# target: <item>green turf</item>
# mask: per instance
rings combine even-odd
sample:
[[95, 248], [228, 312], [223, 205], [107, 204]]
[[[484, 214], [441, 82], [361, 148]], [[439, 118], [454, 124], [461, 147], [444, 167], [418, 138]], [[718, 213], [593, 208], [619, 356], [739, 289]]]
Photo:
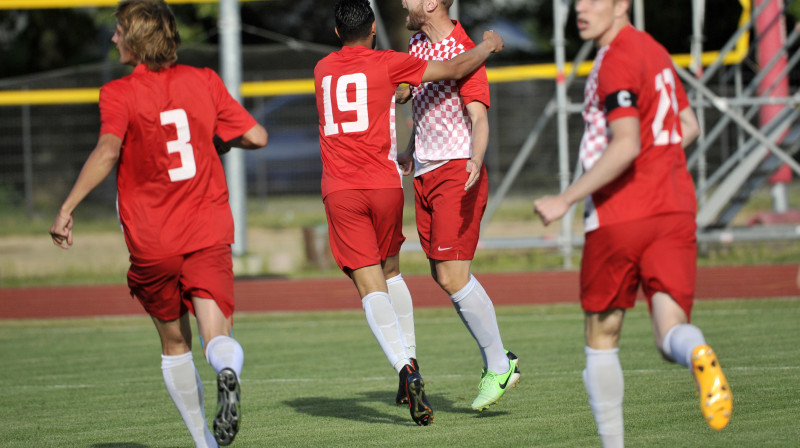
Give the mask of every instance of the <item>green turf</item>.
[[[359, 312], [260, 314], [237, 314], [235, 333], [247, 352], [242, 384], [244, 418], [234, 447], [581, 447], [600, 446], [580, 376], [584, 365], [581, 314], [576, 304], [553, 306], [500, 307], [496, 308], [505, 345], [519, 356], [523, 382], [498, 405], [480, 414], [468, 408], [476, 393], [482, 363], [475, 344], [451, 308], [416, 309], [418, 354], [436, 419], [431, 427], [416, 427], [405, 408], [393, 405], [397, 380]], [[162, 384], [158, 341], [152, 323], [145, 317], [0, 321], [0, 383], [4, 405], [0, 409], [0, 447], [86, 447], [99, 448], [190, 447], [192, 442]], [[728, 428], [718, 434], [706, 426], [699, 411], [690, 374], [685, 369], [662, 361], [653, 346], [646, 307], [642, 304], [628, 314], [623, 332], [620, 357], [625, 373], [625, 407], [626, 439], [628, 447], [740, 447], [795, 446], [800, 438], [800, 326], [800, 299], [700, 301], [693, 316], [718, 354], [734, 391], [734, 417]], [[207, 413], [210, 420], [215, 403], [213, 375], [197, 346], [194, 358], [205, 384]]]

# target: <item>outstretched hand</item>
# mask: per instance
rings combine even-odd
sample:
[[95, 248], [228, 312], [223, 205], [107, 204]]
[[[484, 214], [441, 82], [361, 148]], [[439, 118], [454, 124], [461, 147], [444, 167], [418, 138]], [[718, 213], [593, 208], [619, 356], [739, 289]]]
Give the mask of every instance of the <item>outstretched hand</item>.
[[72, 214], [66, 216], [59, 212], [50, 229], [50, 234], [54, 244], [66, 250], [73, 244], [72, 230], [74, 221]]
[[483, 37], [483, 41], [486, 42], [488, 41], [493, 53], [498, 53], [503, 50], [504, 44], [502, 37], [493, 30], [489, 30], [484, 32]]

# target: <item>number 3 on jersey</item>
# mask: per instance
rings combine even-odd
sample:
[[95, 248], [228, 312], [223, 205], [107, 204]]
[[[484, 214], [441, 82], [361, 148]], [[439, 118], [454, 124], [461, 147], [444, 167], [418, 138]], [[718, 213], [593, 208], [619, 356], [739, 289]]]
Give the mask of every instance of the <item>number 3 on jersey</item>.
[[167, 142], [167, 151], [169, 154], [178, 153], [180, 157], [181, 165], [180, 167], [167, 170], [169, 174], [171, 182], [176, 182], [186, 180], [195, 176], [196, 170], [193, 148], [190, 142], [191, 138], [189, 127], [188, 118], [184, 109], [176, 109], [162, 112], [160, 116], [162, 126], [173, 124], [176, 128], [177, 138]]
[[[681, 143], [682, 139], [680, 134], [677, 130], [677, 121], [679, 116], [678, 103], [675, 93], [675, 81], [673, 73], [670, 69], [665, 69], [655, 77], [655, 88], [659, 95], [659, 100], [656, 113], [652, 125], [652, 129], [654, 140], [654, 145], [659, 146], [670, 144]], [[665, 120], [670, 109], [673, 113], [670, 118], [671, 126], [670, 130], [664, 129]]]
[[[365, 74], [361, 73], [340, 76], [336, 81], [335, 96], [331, 96], [333, 79], [332, 75], [325, 76], [322, 81], [324, 112], [324, 132], [326, 136], [338, 134], [340, 124], [342, 133], [362, 132], [368, 129], [369, 122], [367, 102], [367, 79]], [[341, 112], [356, 111], [356, 120], [339, 124], [334, 121], [333, 112], [333, 101], [334, 97], [337, 110]], [[354, 85], [355, 95], [354, 101], [348, 101], [348, 89], [349, 85]]]

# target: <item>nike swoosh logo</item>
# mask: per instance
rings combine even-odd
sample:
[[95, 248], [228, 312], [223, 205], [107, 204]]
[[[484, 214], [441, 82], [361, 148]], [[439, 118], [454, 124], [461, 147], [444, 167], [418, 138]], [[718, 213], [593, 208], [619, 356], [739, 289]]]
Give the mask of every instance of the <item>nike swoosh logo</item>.
[[510, 370], [508, 375], [506, 378], [504, 383], [500, 384], [500, 388], [502, 389], [506, 389], [508, 383], [513, 373], [513, 370]]
[[451, 249], [454, 247], [441, 248], [439, 245], [438, 250], [439, 251], [446, 251]]

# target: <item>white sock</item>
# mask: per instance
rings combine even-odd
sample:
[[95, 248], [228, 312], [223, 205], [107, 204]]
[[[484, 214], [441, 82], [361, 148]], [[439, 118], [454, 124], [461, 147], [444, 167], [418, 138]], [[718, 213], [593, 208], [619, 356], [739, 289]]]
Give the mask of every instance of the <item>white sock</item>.
[[165, 384], [168, 391], [195, 443], [196, 447], [217, 447], [217, 444], [207, 425], [204, 410], [204, 396], [202, 383], [194, 364], [191, 351], [182, 355], [170, 356], [162, 354], [161, 368]]
[[385, 354], [389, 362], [395, 369], [399, 373], [403, 366], [410, 363], [409, 357], [405, 350], [396, 315], [392, 307], [388, 293], [380, 292], [373, 292], [365, 296], [362, 300], [362, 304], [368, 324], [372, 332]]
[[501, 375], [509, 370], [509, 362], [503, 346], [492, 301], [476, 278], [470, 274], [470, 280], [463, 288], [450, 297], [457, 312], [477, 343], [484, 361], [484, 367]]
[[697, 346], [706, 344], [702, 331], [694, 325], [690, 324], [679, 324], [672, 327], [666, 334], [662, 343], [662, 351], [671, 359], [680, 365], [691, 369], [691, 357], [694, 350]]
[[618, 348], [606, 350], [596, 350], [585, 346], [586, 362], [586, 367], [583, 373], [584, 382], [589, 399], [589, 403], [596, 422], [598, 431], [604, 448], [624, 447], [624, 441], [623, 410], [622, 406], [624, 393], [624, 379], [618, 356]]
[[413, 306], [411, 294], [401, 274], [387, 280], [387, 285], [391, 304], [396, 314], [405, 349], [407, 354], [411, 358], [416, 358], [415, 326], [414, 325]]
[[228, 336], [222, 335], [218, 335], [208, 342], [206, 350], [206, 359], [217, 374], [225, 368], [231, 368], [236, 374], [238, 379], [241, 377], [241, 373], [244, 357], [243, 350], [240, 344], [234, 339]]

